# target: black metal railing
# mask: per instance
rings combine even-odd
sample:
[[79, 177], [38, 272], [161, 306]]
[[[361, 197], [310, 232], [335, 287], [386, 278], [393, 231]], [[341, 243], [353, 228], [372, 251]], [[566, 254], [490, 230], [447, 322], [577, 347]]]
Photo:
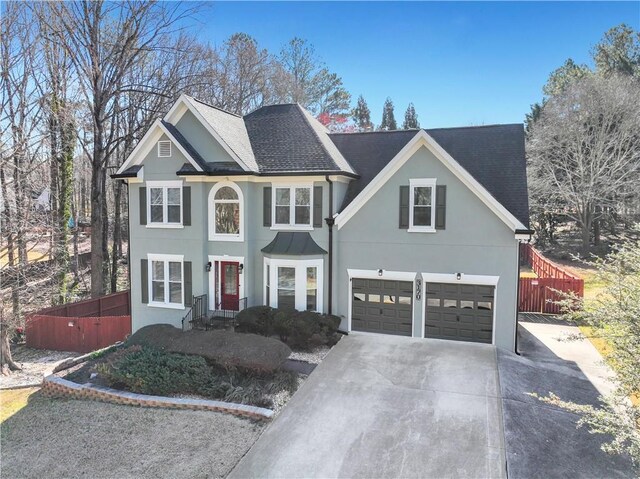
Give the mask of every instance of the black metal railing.
[[216, 310], [212, 312], [212, 319], [215, 321], [220, 321], [227, 322], [233, 320], [240, 311], [246, 309], [247, 305], [247, 297], [236, 300], [228, 300], [223, 303], [218, 303], [216, 306]]
[[191, 306], [182, 320], [182, 326], [184, 332], [194, 328], [201, 328], [206, 326], [208, 307], [207, 297], [208, 298], [207, 293], [199, 296], [193, 296], [192, 303], [192, 308]]
[[195, 329], [205, 329], [203, 330], [213, 329], [220, 326], [225, 327], [234, 320], [238, 313], [247, 308], [247, 297], [236, 300], [225, 300], [224, 303], [218, 303], [214, 311], [208, 311], [208, 295], [204, 294], [199, 296], [193, 296], [192, 306], [187, 312], [182, 320], [183, 331]]

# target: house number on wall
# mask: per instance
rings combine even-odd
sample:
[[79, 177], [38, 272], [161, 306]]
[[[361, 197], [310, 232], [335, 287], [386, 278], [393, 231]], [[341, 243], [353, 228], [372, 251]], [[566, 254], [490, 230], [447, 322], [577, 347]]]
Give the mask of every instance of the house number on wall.
[[421, 298], [421, 283], [420, 279], [416, 279], [416, 291], [415, 297], [418, 302]]

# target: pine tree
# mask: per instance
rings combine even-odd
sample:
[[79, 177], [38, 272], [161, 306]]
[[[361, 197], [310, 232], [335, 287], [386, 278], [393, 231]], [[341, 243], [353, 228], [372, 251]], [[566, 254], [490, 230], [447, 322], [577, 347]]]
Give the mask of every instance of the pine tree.
[[394, 106], [392, 101], [388, 96], [384, 103], [383, 110], [382, 121], [378, 129], [388, 131], [397, 130], [397, 125], [394, 114]]
[[404, 123], [402, 127], [404, 130], [411, 129], [417, 129], [420, 127], [415, 109], [413, 103], [409, 103], [408, 107], [405, 113]]
[[372, 129], [372, 125], [370, 115], [370, 110], [365, 100], [361, 94], [357, 99], [357, 104], [352, 113], [352, 117], [357, 128], [361, 131], [367, 131]]

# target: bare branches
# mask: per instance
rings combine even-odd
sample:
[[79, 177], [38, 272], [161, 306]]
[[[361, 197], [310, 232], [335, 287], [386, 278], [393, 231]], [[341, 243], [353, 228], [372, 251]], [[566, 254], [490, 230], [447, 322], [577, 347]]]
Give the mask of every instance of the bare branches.
[[533, 195], [565, 207], [565, 213], [583, 228], [583, 245], [586, 249], [589, 244], [589, 231], [593, 221], [598, 219], [607, 209], [616, 208], [621, 202], [640, 194], [640, 106], [637, 100], [640, 96], [640, 85], [628, 77], [614, 76], [606, 78], [596, 75], [589, 75], [569, 85], [560, 93], [550, 98], [544, 106], [539, 120], [533, 125], [528, 143], [530, 189]]

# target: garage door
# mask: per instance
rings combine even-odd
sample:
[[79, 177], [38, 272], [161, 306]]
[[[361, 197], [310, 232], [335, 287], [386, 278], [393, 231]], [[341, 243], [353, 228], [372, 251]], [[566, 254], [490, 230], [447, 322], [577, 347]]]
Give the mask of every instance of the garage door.
[[413, 282], [364, 279], [352, 278], [352, 330], [408, 336], [412, 336], [412, 318]]
[[427, 283], [426, 292], [425, 337], [434, 338], [491, 343], [492, 337], [494, 298], [495, 286], [467, 285], [440, 283]]

